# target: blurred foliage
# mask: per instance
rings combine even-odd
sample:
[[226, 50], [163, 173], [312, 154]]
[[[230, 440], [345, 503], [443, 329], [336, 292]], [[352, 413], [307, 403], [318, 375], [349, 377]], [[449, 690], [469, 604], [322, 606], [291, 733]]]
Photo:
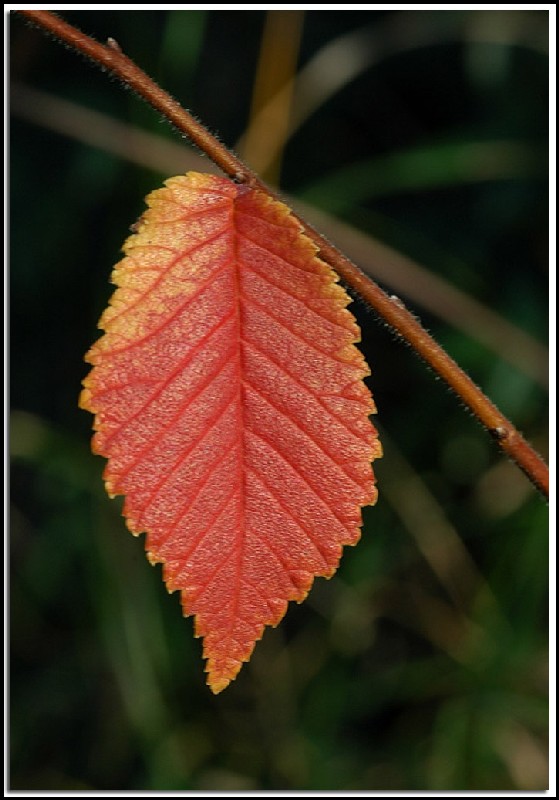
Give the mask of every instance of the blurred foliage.
[[[144, 195], [167, 177], [15, 117], [11, 128], [11, 720], [11, 788], [32, 790], [542, 790], [547, 784], [547, 508], [538, 495], [434, 376], [358, 302], [353, 306], [363, 328], [363, 347], [369, 361], [386, 457], [377, 466], [380, 495], [377, 507], [366, 510], [362, 542], [347, 551], [335, 579], [317, 581], [305, 605], [291, 607], [279, 630], [268, 630], [235, 684], [216, 698], [204, 687], [200, 643], [181, 614], [177, 597], [169, 597], [120, 517], [120, 503], [104, 496], [101, 462], [89, 452], [91, 418], [77, 409], [77, 396], [87, 368], [82, 359], [111, 290], [107, 278], [130, 225], [142, 211]], [[300, 14], [301, 38], [297, 64], [301, 71], [320, 53], [319, 82], [309, 82], [299, 124], [281, 148], [281, 189], [335, 212], [363, 231], [393, 244], [545, 343], [547, 332], [547, 11], [308, 11]], [[67, 11], [64, 18], [103, 41], [109, 36], [231, 146], [248, 126], [266, 14], [260, 11]], [[10, 27], [11, 78], [170, 138], [175, 135], [150, 109], [83, 60], [12, 16]], [[545, 452], [547, 437], [546, 393], [521, 371], [429, 313], [422, 320], [534, 444]], [[319, 92], [346, 70], [350, 77], [328, 95]]]

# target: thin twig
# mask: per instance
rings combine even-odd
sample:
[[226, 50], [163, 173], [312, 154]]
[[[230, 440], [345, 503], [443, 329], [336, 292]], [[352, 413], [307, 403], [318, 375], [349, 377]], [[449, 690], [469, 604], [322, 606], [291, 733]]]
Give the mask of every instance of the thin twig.
[[[454, 361], [432, 338], [398, 298], [389, 296], [311, 226], [298, 218], [305, 232], [318, 248], [321, 257], [335, 269], [342, 279], [374, 309], [456, 393], [495, 439], [498, 445], [525, 473], [546, 498], [549, 492], [549, 474], [547, 466], [543, 460], [510, 422], [483, 393]], [[259, 190], [274, 198], [275, 194], [250, 169], [211, 134], [198, 121], [126, 56], [112, 38], [103, 46], [49, 11], [18, 11], [29, 20], [52, 34], [119, 78], [163, 115], [183, 134], [187, 136], [232, 179]]]

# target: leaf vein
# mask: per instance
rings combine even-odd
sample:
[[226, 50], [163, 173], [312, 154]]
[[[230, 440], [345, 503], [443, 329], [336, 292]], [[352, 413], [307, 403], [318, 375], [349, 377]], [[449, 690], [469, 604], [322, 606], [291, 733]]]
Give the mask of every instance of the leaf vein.
[[[111, 323], [127, 314], [136, 307], [147, 295], [151, 294], [178, 262], [187, 256], [192, 255], [196, 250], [201, 249], [208, 244], [214, 241], [226, 232], [229, 228], [224, 228], [211, 236], [184, 251], [177, 251], [176, 248], [169, 248], [159, 245], [143, 245], [145, 244], [130, 245], [130, 249], [149, 247], [160, 247], [176, 254], [175, 256], [164, 269], [160, 271], [155, 281], [130, 304], [112, 318]], [[127, 254], [127, 258], [132, 258], [137, 265], [142, 263], [131, 254]], [[136, 269], [130, 271], [135, 274], [139, 271], [146, 271], [146, 269]], [[221, 273], [220, 269], [213, 277]], [[147, 271], [155, 271], [152, 268]]]
[[[172, 475], [181, 465], [187, 457], [211, 432], [216, 426], [231, 405], [234, 399], [236, 392], [232, 392], [226, 402], [221, 404], [219, 408], [208, 422], [207, 426], [202, 435], [192, 442], [190, 446], [182, 452], [175, 462], [162, 476], [159, 482], [150, 494], [144, 506], [139, 509], [141, 519], [144, 515], [152, 501]], [[169, 429], [180, 415], [182, 415], [190, 403], [190, 400], [187, 405], [181, 408], [179, 412], [163, 430], [162, 433]], [[126, 469], [127, 470], [118, 477], [121, 479], [134, 468], [134, 464]], [[149, 449], [139, 455], [141, 459], [153, 448], [153, 443], [150, 442]], [[204, 484], [210, 475], [209, 469], [200, 480]], [[188, 509], [187, 505], [179, 514], [178, 522], [182, 518]], [[221, 452], [218, 458], [212, 462], [212, 469], [222, 455]], [[177, 523], [173, 522], [169, 531], [170, 532], [175, 528]], [[192, 500], [190, 505], [196, 500], [197, 494]]]
[[[254, 342], [245, 340], [244, 344], [250, 346], [264, 358], [272, 364], [290, 380], [312, 397], [331, 418], [338, 423], [360, 443], [364, 442], [347, 424], [343, 419], [339, 417], [330, 409], [326, 406], [319, 395], [315, 394], [312, 389], [301, 382], [298, 378], [293, 375], [282, 365], [278, 362], [267, 352], [255, 345]], [[334, 395], [336, 398], [340, 395]]]
[[[315, 308], [313, 308], [306, 303], [304, 298], [299, 297], [290, 292], [282, 285], [270, 279], [270, 274], [261, 271], [255, 268], [253, 264], [249, 265], [243, 262], [243, 267], [246, 271], [251, 272], [257, 275], [264, 281], [295, 301], [307, 311], [313, 314], [339, 328], [347, 332], [348, 328], [346, 324], [333, 319], [323, 314]], [[239, 234], [255, 245], [268, 252], [271, 252], [249, 239], [243, 234]], [[329, 298], [319, 295], [314, 299], [328, 300]], [[308, 274], [315, 275], [317, 273], [302, 270]], [[289, 266], [295, 266], [283, 259]], [[334, 280], [331, 284], [335, 285]]]
[[[208, 524], [198, 535], [192, 543], [187, 553], [181, 556], [177, 573], [181, 571], [190, 557], [194, 554], [201, 543], [211, 532], [226, 509], [231, 499], [237, 490], [237, 487], [234, 486], [225, 499], [219, 506], [217, 511], [214, 515], [212, 520]], [[184, 514], [183, 514], [176, 524], [178, 525]], [[171, 529], [173, 530], [174, 525]]]
[[[259, 597], [263, 600], [267, 607], [269, 612], [273, 617], [277, 616], [277, 612], [273, 608], [270, 603], [270, 600], [258, 586], [243, 576], [242, 583], [248, 587]], [[263, 622], [262, 627], [267, 623]], [[277, 598], [280, 599], [285, 599], [283, 598]]]
[[[216, 211], [221, 211], [230, 207], [230, 202], [227, 201], [223, 203], [211, 205], [204, 208], [200, 208], [180, 216], [174, 219], [155, 220], [152, 224], [164, 224], [168, 222], [186, 222], [197, 219], [206, 215], [214, 213]], [[189, 208], [177, 200], [176, 197], [169, 197], [167, 192], [164, 201], [165, 205], [173, 205], [185, 211]], [[156, 205], [149, 205], [148, 210], [156, 208]]]
[[313, 343], [304, 338], [301, 334], [285, 323], [285, 319], [280, 319], [259, 303], [252, 298], [246, 295], [242, 295], [244, 301], [258, 309], [266, 316], [275, 322], [308, 347], [325, 357], [335, 361], [345, 366], [352, 365], [352, 361], [345, 360], [330, 352], [323, 350]]
[[214, 569], [211, 572], [205, 583], [201, 584], [199, 590], [190, 597], [189, 600], [191, 604], [199, 600], [202, 595], [209, 589], [213, 581], [229, 560], [236, 548], [234, 546], [218, 563]]
[[[177, 367], [170, 372], [161, 383], [153, 394], [146, 400], [144, 404], [108, 437], [105, 442], [105, 449], [115, 436], [122, 432], [128, 426], [156, 400], [169, 385], [176, 376], [192, 361], [194, 357], [223, 325], [233, 317], [235, 311], [230, 311], [202, 337], [195, 347], [188, 351], [185, 357], [179, 361]], [[202, 385], [198, 394], [203, 391], [211, 380], [216, 377], [227, 362], [229, 357], [228, 351], [219, 366], [219, 370]], [[185, 408], [189, 406], [183, 406], [177, 416], [184, 412]], [[196, 398], [196, 394], [189, 402]]]
[[[203, 283], [196, 287], [194, 294], [188, 296], [185, 302], [181, 303], [170, 316], [164, 319], [161, 324], [157, 325], [142, 337], [135, 338], [124, 346], [110, 349], [111, 356], [120, 354], [135, 348], [143, 344], [151, 339], [163, 330], [187, 308], [192, 303], [199, 298], [208, 287], [212, 285], [214, 281], [229, 269], [231, 261], [219, 270], [211, 274]], [[107, 324], [106, 330], [107, 334], [111, 334], [111, 329], [117, 317], [113, 317]], [[121, 317], [141, 301], [141, 297], [131, 306], [125, 311], [121, 312], [118, 316]]]
[[314, 436], [293, 417], [288, 414], [277, 405], [267, 396], [260, 391], [247, 379], [243, 382], [253, 391], [267, 403], [280, 415], [291, 423], [307, 437], [334, 466], [340, 469], [347, 478], [357, 487], [362, 488], [358, 481], [348, 473], [342, 463], [338, 462], [317, 440]]
[[[305, 526], [285, 504], [275, 491], [269, 485], [263, 476], [253, 469], [248, 469], [260, 483], [261, 483], [272, 498], [280, 507], [283, 511], [293, 522], [315, 549], [324, 562], [324, 566], [328, 569], [330, 568], [326, 557], [322, 550], [314, 540]], [[290, 570], [268, 539], [260, 538], [267, 547], [278, 559], [288, 573]], [[294, 590], [298, 589], [292, 582]]]
[[341, 520], [329, 504], [322, 496], [318, 490], [310, 483], [308, 479], [297, 465], [283, 453], [281, 452], [276, 444], [262, 434], [247, 426], [247, 430], [250, 434], [264, 442], [270, 449], [286, 463], [290, 466], [294, 473], [304, 482], [311, 492], [337, 521], [343, 527], [347, 529], [346, 523]]

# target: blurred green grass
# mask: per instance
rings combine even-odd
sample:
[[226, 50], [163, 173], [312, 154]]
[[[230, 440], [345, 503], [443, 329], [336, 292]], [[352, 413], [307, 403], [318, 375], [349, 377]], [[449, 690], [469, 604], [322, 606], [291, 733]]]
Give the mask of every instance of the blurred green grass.
[[[305, 605], [291, 607], [279, 630], [268, 630], [235, 684], [216, 698], [204, 687], [200, 644], [181, 615], [177, 597], [169, 596], [120, 518], [120, 501], [108, 501], [101, 482], [102, 463], [89, 450], [91, 419], [76, 407], [86, 350], [96, 334], [95, 325], [111, 291], [107, 278], [130, 225], [142, 211], [144, 195], [167, 177], [13, 117], [10, 144], [11, 614], [11, 789], [294, 790], [540, 790], [546, 787], [547, 709], [547, 507], [441, 384], [358, 302], [353, 305], [361, 325], [386, 453], [377, 467], [380, 495], [377, 507], [366, 510], [362, 542], [347, 551], [335, 579], [317, 581]], [[548, 322], [547, 215], [546, 175], [548, 71], [546, 52], [548, 15], [540, 10], [489, 12], [305, 12], [300, 65], [342, 34], [362, 30], [383, 46], [370, 65], [317, 108], [285, 144], [281, 188], [313, 202], [410, 255], [545, 343]], [[65, 18], [104, 41], [109, 35], [228, 144], [233, 144], [246, 128], [264, 19], [264, 12], [204, 11], [66, 12]], [[152, 111], [79, 58], [15, 19], [10, 20], [11, 77], [172, 139], [173, 133]], [[432, 314], [421, 315], [436, 337], [541, 450], [547, 443], [547, 398], [543, 388], [520, 371]], [[489, 174], [479, 174], [467, 159], [472, 142], [489, 144]]]

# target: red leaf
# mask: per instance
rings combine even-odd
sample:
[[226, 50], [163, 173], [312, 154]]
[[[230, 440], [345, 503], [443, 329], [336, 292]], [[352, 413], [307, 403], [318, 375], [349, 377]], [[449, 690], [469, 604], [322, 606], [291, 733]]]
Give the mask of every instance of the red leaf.
[[151, 563], [161, 562], [168, 590], [180, 590], [184, 615], [196, 615], [195, 634], [203, 638], [209, 685], [215, 694], [225, 688], [251, 654], [266, 625], [277, 625], [291, 600], [303, 601], [316, 575], [329, 577], [336, 571], [344, 544], [355, 544], [360, 537], [361, 506], [377, 500], [370, 462], [382, 452], [368, 416], [375, 408], [362, 378], [370, 372], [355, 345], [360, 332], [347, 307], [349, 299], [330, 267], [316, 257], [316, 249], [283, 204], [221, 178], [191, 173], [166, 180], [166, 187], [147, 196], [148, 207], [123, 249], [126, 255], [111, 276], [117, 288], [99, 324], [105, 332], [85, 357], [94, 366], [85, 382], [79, 404], [95, 414], [93, 450], [109, 459], [104, 475], [109, 495], [125, 494], [124, 514], [131, 533], [147, 532], [146, 550]]

